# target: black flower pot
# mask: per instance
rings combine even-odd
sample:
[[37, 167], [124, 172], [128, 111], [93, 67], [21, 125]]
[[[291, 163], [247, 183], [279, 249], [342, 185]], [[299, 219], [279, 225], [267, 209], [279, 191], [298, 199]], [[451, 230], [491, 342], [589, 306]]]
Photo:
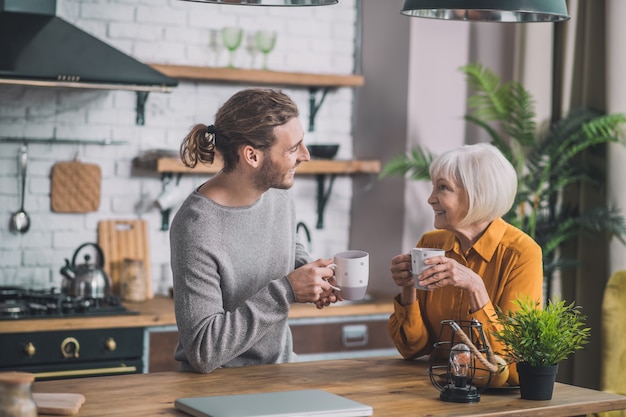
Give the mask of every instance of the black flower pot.
[[550, 400], [552, 397], [556, 376], [558, 369], [558, 364], [544, 367], [531, 366], [525, 363], [517, 363], [517, 370], [519, 375], [520, 395], [522, 399], [537, 400]]

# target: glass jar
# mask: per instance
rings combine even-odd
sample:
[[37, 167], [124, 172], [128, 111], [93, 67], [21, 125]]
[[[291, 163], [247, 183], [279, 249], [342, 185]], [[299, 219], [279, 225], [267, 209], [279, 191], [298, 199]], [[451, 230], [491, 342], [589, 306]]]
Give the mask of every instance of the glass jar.
[[131, 259], [126, 258], [123, 262], [120, 283], [120, 293], [121, 297], [124, 301], [135, 302], [145, 301], [147, 288], [146, 281], [146, 272], [143, 260]]
[[34, 374], [23, 372], [2, 372], [0, 375], [0, 417], [37, 417], [37, 406], [32, 396], [31, 387], [34, 380]]

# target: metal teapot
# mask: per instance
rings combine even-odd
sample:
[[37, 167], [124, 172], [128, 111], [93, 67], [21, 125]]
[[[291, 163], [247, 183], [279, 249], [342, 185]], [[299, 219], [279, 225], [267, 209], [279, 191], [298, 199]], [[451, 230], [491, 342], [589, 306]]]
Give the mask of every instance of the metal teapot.
[[[65, 259], [66, 265], [59, 271], [63, 276], [62, 290], [64, 294], [75, 297], [94, 298], [105, 298], [111, 294], [111, 280], [107, 274], [103, 271], [104, 259], [104, 255], [102, 250], [96, 243], [84, 243], [75, 250], [71, 264], [68, 259]], [[93, 246], [96, 250], [98, 257], [97, 263], [90, 263], [90, 255], [84, 254], [84, 264], [76, 265], [76, 259], [80, 251], [87, 246]]]

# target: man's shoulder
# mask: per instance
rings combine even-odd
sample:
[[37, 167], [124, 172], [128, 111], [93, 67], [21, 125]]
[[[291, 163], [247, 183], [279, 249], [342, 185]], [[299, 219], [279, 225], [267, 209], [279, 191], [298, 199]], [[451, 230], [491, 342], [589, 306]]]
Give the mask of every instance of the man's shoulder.
[[196, 192], [192, 192], [177, 210], [172, 219], [170, 227], [171, 231], [179, 230], [183, 233], [187, 233], [198, 228], [198, 225], [207, 222], [211, 222], [214, 215], [215, 214], [213, 209], [215, 206], [210, 199], [202, 196]]
[[271, 188], [264, 194], [271, 198], [284, 199], [291, 199], [292, 193], [292, 191], [287, 189], [283, 189]]
[[293, 203], [293, 199], [291, 190], [271, 188], [263, 194], [263, 199], [264, 201], [272, 204], [279, 207], [283, 207], [287, 208]]

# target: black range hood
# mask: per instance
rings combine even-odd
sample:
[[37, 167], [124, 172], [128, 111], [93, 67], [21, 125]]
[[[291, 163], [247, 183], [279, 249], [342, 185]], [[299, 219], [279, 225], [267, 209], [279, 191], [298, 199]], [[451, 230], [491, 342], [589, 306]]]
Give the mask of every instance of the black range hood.
[[168, 92], [178, 84], [177, 80], [169, 77], [121, 52], [64, 20], [56, 16], [56, 0], [0, 0], [0, 84], [60, 87], [93, 88], [95, 89]]

